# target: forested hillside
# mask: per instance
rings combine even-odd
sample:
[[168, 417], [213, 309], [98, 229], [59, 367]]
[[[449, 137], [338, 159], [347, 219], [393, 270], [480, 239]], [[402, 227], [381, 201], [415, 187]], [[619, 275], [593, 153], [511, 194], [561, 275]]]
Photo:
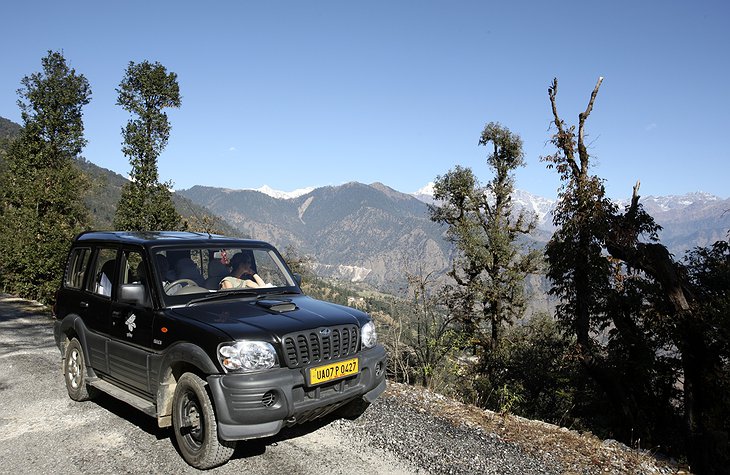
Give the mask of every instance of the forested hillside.
[[0, 117], [0, 139], [5, 139], [14, 137], [18, 135], [20, 131], [21, 126], [5, 118]]
[[429, 220], [426, 206], [418, 200], [380, 184], [366, 185], [353, 182], [341, 186], [320, 188], [294, 199], [276, 199], [257, 191], [247, 190], [234, 190], [197, 186], [177, 193], [206, 208], [252, 237], [269, 241], [281, 248], [293, 247], [300, 253], [310, 256], [318, 274], [353, 281], [366, 281], [381, 289], [395, 290], [404, 283], [403, 274], [420, 266], [442, 273], [449, 266], [450, 247], [443, 237], [443, 228]]
[[[104, 230], [113, 228], [112, 222], [121, 194], [122, 186], [130, 180], [110, 170], [100, 167], [85, 159], [79, 158], [74, 162], [89, 180], [89, 188], [85, 190], [84, 201], [92, 217], [92, 229]], [[236, 236], [242, 236], [242, 232], [221, 219], [217, 218], [208, 210], [192, 202], [179, 194], [173, 194], [173, 200], [178, 211], [193, 230], [206, 230]], [[19, 134], [21, 126], [0, 116], [0, 139], [11, 140]], [[0, 167], [2, 167], [2, 156], [0, 152]], [[2, 142], [0, 142], [0, 151], [2, 151]], [[206, 227], [210, 229], [202, 229]]]

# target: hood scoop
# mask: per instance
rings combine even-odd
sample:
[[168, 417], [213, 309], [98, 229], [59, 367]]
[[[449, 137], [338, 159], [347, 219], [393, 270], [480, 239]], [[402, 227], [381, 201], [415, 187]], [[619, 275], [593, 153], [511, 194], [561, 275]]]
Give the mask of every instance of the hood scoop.
[[257, 300], [256, 304], [263, 307], [275, 312], [279, 312], [279, 313], [292, 311], [297, 309], [297, 307], [294, 303], [289, 300], [265, 300]]

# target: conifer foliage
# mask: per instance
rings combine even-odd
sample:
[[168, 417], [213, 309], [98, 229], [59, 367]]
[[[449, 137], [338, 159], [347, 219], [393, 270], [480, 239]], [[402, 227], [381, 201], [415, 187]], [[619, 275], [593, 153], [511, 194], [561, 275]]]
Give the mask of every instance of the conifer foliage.
[[129, 159], [131, 165], [130, 180], [124, 187], [114, 219], [114, 227], [119, 230], [176, 230], [182, 228], [182, 218], [176, 210], [171, 195], [171, 182], [159, 182], [157, 159], [168, 143], [171, 127], [167, 115], [162, 109], [169, 108], [180, 108], [181, 100], [176, 73], [168, 72], [165, 67], [158, 62], [152, 63], [144, 61], [138, 64], [131, 61], [117, 91], [118, 95], [117, 104], [133, 116], [122, 131], [123, 141], [122, 151]]
[[18, 93], [23, 125], [19, 137], [12, 141], [5, 157], [5, 168], [0, 176], [0, 272], [3, 290], [43, 301], [50, 301], [63, 273], [62, 269], [71, 239], [88, 225], [89, 217], [83, 202], [83, 194], [89, 185], [74, 163], [85, 145], [82, 109], [90, 101], [91, 90], [87, 79], [68, 66], [62, 53], [50, 51], [42, 60], [42, 71], [23, 77]]

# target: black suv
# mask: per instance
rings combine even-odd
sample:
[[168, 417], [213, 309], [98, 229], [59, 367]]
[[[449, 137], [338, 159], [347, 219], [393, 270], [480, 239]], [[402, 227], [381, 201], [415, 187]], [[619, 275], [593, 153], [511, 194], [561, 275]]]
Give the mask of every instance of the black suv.
[[194, 233], [166, 232], [87, 232], [75, 238], [54, 308], [56, 341], [63, 356], [63, 371], [69, 396], [78, 402], [91, 398], [99, 389], [155, 417], [160, 427], [172, 426], [181, 454], [190, 465], [204, 470], [227, 462], [237, 441], [274, 435], [285, 426], [306, 422], [331, 414], [351, 418], [358, 417], [385, 388], [386, 351], [377, 342], [374, 322], [362, 311], [309, 298], [300, 292], [300, 277], [292, 273], [276, 249], [265, 242]]

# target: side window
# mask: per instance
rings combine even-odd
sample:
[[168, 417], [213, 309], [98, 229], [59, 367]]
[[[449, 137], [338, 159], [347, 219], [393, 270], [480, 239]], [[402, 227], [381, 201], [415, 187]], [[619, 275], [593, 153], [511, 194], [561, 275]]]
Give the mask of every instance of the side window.
[[64, 285], [69, 288], [76, 289], [80, 289], [82, 288], [91, 253], [89, 248], [78, 248], [73, 250], [70, 256], [65, 274]]
[[99, 249], [97, 255], [94, 268], [94, 277], [90, 282], [90, 286], [89, 290], [94, 293], [105, 296], [110, 297], [112, 292], [112, 285], [115, 279], [116, 267], [116, 257], [117, 253], [116, 249]]
[[141, 254], [136, 251], [124, 251], [123, 265], [124, 271], [122, 275], [122, 284], [142, 283], [142, 284], [146, 283], [147, 277], [145, 265]]

